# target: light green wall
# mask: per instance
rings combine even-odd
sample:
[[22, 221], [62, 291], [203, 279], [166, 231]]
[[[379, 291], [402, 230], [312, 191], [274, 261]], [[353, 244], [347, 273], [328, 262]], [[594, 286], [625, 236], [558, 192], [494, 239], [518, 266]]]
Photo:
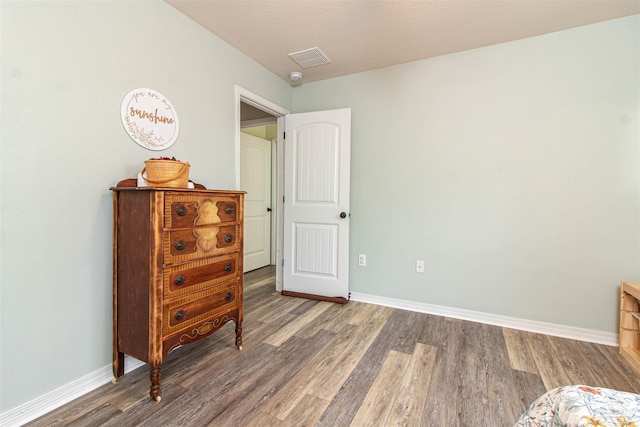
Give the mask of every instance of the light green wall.
[[[294, 112], [352, 107], [351, 263], [350, 291], [615, 333], [618, 327], [619, 281], [640, 279], [639, 56], [639, 19], [638, 15], [580, 28], [325, 81], [304, 84], [293, 90]], [[415, 273], [415, 259], [425, 260], [426, 273]], [[357, 254], [367, 254], [367, 267], [357, 267]]]
[[158, 90], [172, 102], [180, 118], [180, 134], [174, 147], [160, 153], [191, 162], [191, 178], [212, 188], [228, 189], [235, 188], [235, 84], [289, 109], [292, 91], [288, 84], [232, 48], [162, 1], [37, 1], [1, 1], [0, 6], [1, 20], [2, 83], [1, 172], [1, 198], [0, 413], [111, 364], [111, 185], [140, 171], [144, 160], [160, 154], [141, 148], [128, 137], [119, 120], [120, 103], [125, 94], [136, 87], [148, 87]]

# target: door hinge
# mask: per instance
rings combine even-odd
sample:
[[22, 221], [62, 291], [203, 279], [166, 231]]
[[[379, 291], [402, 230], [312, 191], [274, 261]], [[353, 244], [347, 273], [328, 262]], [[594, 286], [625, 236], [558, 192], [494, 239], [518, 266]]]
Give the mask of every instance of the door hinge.
[[283, 132], [283, 139], [286, 139], [286, 132]]
[[285, 196], [283, 196], [283, 205], [285, 202]]

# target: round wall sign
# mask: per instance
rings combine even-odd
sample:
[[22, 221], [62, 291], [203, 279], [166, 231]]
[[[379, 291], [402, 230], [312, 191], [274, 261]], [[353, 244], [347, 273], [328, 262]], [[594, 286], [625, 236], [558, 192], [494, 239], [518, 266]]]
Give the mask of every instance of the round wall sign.
[[176, 141], [179, 130], [179, 125], [177, 113], [171, 104], [165, 97], [155, 90], [146, 88], [138, 88], [128, 93], [124, 98], [121, 105], [121, 118], [124, 128], [132, 139], [141, 146], [150, 150], [163, 150], [169, 148]]

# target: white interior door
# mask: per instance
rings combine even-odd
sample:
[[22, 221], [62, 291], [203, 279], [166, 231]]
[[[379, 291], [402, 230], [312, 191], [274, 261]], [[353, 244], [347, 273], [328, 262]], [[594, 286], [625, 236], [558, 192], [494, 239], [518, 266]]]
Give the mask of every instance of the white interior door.
[[284, 244], [283, 290], [292, 293], [308, 294], [321, 297], [334, 297], [348, 299], [349, 261], [349, 208], [351, 109], [336, 110], [286, 115], [285, 122]]
[[245, 195], [244, 250], [244, 271], [250, 271], [270, 264], [271, 256], [271, 166], [272, 159], [271, 154], [271, 142], [245, 133], [240, 134], [240, 152], [240, 188], [248, 193]]

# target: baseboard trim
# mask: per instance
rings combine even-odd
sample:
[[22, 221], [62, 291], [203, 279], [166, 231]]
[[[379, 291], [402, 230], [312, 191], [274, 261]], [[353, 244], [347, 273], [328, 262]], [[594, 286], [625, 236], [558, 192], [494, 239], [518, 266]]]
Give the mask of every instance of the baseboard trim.
[[557, 324], [529, 320], [468, 310], [398, 299], [384, 297], [373, 295], [351, 292], [351, 300], [412, 311], [448, 317], [532, 332], [612, 346], [619, 346], [618, 334]]
[[[8, 427], [20, 426], [37, 418], [93, 390], [113, 380], [112, 366], [108, 365], [58, 388], [35, 399], [6, 412], [0, 414], [0, 425]], [[144, 363], [131, 357], [125, 356], [125, 372], [129, 372], [145, 364]]]
[[[618, 346], [618, 334], [543, 322], [516, 318], [480, 312], [411, 301], [353, 292], [350, 292], [350, 300], [412, 311], [448, 317], [538, 333], [606, 345]], [[37, 418], [113, 380], [112, 367], [109, 365], [0, 415], [0, 426], [17, 427]], [[145, 364], [133, 358], [125, 356], [125, 372], [129, 372]]]

